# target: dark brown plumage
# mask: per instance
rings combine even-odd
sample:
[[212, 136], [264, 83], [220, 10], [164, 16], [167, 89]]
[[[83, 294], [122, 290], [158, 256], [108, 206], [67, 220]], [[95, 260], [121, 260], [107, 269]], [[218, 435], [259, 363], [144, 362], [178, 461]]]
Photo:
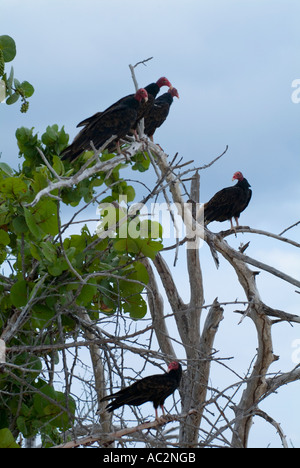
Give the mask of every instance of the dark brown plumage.
[[142, 101], [147, 101], [148, 97], [147, 91], [142, 88], [137, 91], [136, 94], [125, 99], [119, 105], [114, 105], [98, 115], [83, 121], [85, 126], [74, 139], [72, 144], [63, 150], [62, 155], [62, 160], [74, 160], [84, 151], [92, 149], [90, 142], [92, 141], [94, 145], [98, 150], [111, 136], [116, 135], [118, 152], [120, 151], [118, 140], [125, 137], [129, 133], [136, 121], [138, 115], [138, 111]]
[[107, 405], [106, 409], [109, 413], [124, 405], [138, 406], [147, 402], [152, 402], [155, 410], [156, 420], [158, 417], [157, 407], [160, 406], [164, 415], [164, 402], [167, 397], [173, 393], [179, 386], [182, 374], [182, 368], [179, 362], [174, 361], [169, 364], [167, 372], [163, 374], [158, 374], [149, 376], [137, 381], [128, 387], [122, 389], [116, 393], [104, 397], [101, 401], [113, 400]]
[[165, 86], [171, 87], [172, 86], [169, 80], [165, 77], [161, 77], [157, 82], [149, 84], [145, 88], [148, 94], [148, 101], [142, 104], [140, 107], [137, 120], [133, 129], [136, 130], [138, 122], [143, 118], [146, 118], [149, 112], [150, 112], [154, 105], [155, 101], [155, 99], [161, 88]]
[[159, 128], [163, 124], [167, 117], [169, 113], [170, 107], [173, 102], [173, 97], [179, 98], [179, 95], [177, 89], [171, 86], [168, 91], [155, 99], [154, 104], [145, 117], [144, 124], [144, 132], [153, 142], [153, 136], [157, 128]]
[[[131, 128], [136, 131], [137, 125], [141, 118], [145, 117], [151, 109], [153, 107], [155, 99], [161, 88], [161, 87], [166, 86], [170, 87], [172, 86], [169, 80], [165, 77], [162, 77], [155, 82], [148, 85], [144, 88], [147, 92], [148, 96], [148, 101], [142, 101], [139, 107], [136, 121]], [[100, 117], [103, 113], [113, 109], [121, 104], [129, 98], [133, 98], [134, 94], [130, 94], [120, 99], [115, 103], [113, 104], [103, 112], [98, 112], [92, 116], [84, 120], [77, 125], [77, 127], [84, 126], [92, 122]]]
[[239, 225], [238, 220], [240, 214], [249, 204], [252, 194], [249, 183], [243, 176], [241, 172], [237, 172], [233, 175], [233, 179], [238, 181], [236, 185], [222, 189], [213, 196], [210, 201], [204, 204], [204, 223], [206, 225], [213, 221], [224, 222], [222, 221], [230, 220], [231, 225], [231, 229], [234, 229], [232, 221], [232, 217], [235, 219], [237, 226]]

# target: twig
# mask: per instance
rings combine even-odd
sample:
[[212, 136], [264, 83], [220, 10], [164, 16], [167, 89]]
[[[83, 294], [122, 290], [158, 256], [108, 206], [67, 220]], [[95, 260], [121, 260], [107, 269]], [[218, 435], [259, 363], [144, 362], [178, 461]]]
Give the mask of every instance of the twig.
[[6, 344], [4, 340], [2, 339], [0, 339], [0, 371], [1, 369], [1, 364], [4, 364], [6, 361]]
[[61, 224], [59, 210], [59, 205], [58, 203], [57, 210], [58, 230], [58, 234], [60, 243], [60, 247], [64, 257], [68, 265], [71, 272], [77, 277], [81, 284], [85, 284], [86, 282], [73, 266], [71, 262], [68, 257], [64, 247], [63, 242], [61, 230]]
[[283, 432], [279, 423], [278, 423], [271, 417], [265, 412], [259, 409], [256, 409], [255, 411], [255, 415], [259, 416], [264, 419], [274, 427], [279, 435], [283, 446], [283, 448], [289, 448], [287, 442], [286, 437]]
[[146, 59], [138, 62], [132, 67], [135, 68], [139, 65], [142, 64], [145, 66], [146, 66], [146, 62], [147, 62], [153, 59], [153, 57], [150, 57]]
[[203, 166], [198, 169], [201, 170], [209, 168], [211, 166], [217, 161], [224, 155], [225, 155], [229, 147], [230, 146], [226, 145], [225, 149], [220, 155], [213, 159], [210, 163], [206, 164]]
[[176, 353], [175, 353], [167, 326], [164, 313], [164, 302], [160, 292], [156, 277], [148, 257], [141, 260], [145, 266], [147, 270], [149, 278], [149, 282], [148, 284], [149, 288], [147, 292], [148, 298], [149, 309], [151, 314], [153, 327], [155, 330], [157, 338], [160, 348], [164, 354], [164, 355], [173, 360], [176, 359]]
[[224, 238], [230, 235], [237, 233], [251, 233], [255, 234], [262, 235], [276, 239], [286, 243], [288, 243], [298, 248], [300, 248], [300, 243], [298, 243], [292, 240], [282, 236], [281, 234], [277, 235], [270, 232], [254, 228], [250, 228], [249, 226], [236, 226], [234, 230], [235, 231], [230, 230], [222, 231], [218, 234]]
[[300, 221], [299, 221], [295, 223], [284, 230], [278, 235], [280, 236], [284, 234], [284, 233], [296, 226], [300, 224]]
[[46, 165], [50, 171], [54, 176], [56, 178], [59, 180], [61, 180], [61, 178], [56, 172], [54, 169], [49, 163], [47, 159], [40, 148], [38, 147], [36, 147], [36, 148], [43, 160]]
[[[174, 228], [176, 232], [176, 238], [177, 246], [175, 252], [174, 266], [176, 265], [178, 257], [179, 245], [178, 247], [179, 241], [179, 228], [174, 214], [171, 208], [171, 203], [168, 195], [165, 189], [163, 189], [163, 194], [166, 201], [168, 210], [174, 226]], [[158, 177], [159, 179], [160, 177], [159, 172], [150, 148], [149, 149], [149, 144], [148, 142], [147, 152], [152, 165]], [[169, 186], [170, 182], [171, 183], [172, 178], [170, 181], [171, 171], [172, 169], [169, 165], [168, 170], [167, 170], [163, 172], [162, 176], [167, 180]], [[157, 147], [158, 148], [155, 144], [154, 151]], [[176, 158], [177, 154], [176, 154], [174, 159]]]
[[150, 58], [137, 62], [133, 67], [130, 63], [129, 67], [131, 72], [131, 74], [134, 84], [136, 92], [137, 91], [139, 87], [138, 84], [135, 74], [134, 69], [141, 64], [144, 64], [142, 65], [146, 66], [146, 62], [147, 62], [153, 59], [153, 57], [150, 57]]

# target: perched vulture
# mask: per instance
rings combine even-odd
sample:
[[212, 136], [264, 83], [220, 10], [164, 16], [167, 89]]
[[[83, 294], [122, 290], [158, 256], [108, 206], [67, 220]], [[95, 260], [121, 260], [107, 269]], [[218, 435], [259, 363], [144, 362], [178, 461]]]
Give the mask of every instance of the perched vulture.
[[165, 77], [161, 77], [157, 82], [149, 84], [145, 88], [148, 94], [148, 101], [142, 104], [140, 107], [138, 114], [138, 118], [135, 125], [133, 128], [135, 131], [138, 123], [143, 117], [146, 118], [148, 114], [152, 109], [154, 105], [155, 101], [155, 99], [161, 88], [161, 87], [165, 86], [172, 87], [172, 86], [169, 80]]
[[[141, 118], [146, 117], [146, 116], [153, 106], [155, 99], [161, 88], [161, 87], [166, 86], [170, 87], [172, 86], [169, 80], [165, 77], [162, 77], [155, 82], [148, 85], [144, 88], [147, 92], [148, 96], [148, 101], [143, 100], [140, 105], [138, 111], [137, 118], [133, 126], [132, 125], [132, 130], [135, 132], [137, 128], [137, 125]], [[90, 123], [99, 118], [103, 113], [103, 112], [98, 112], [90, 117], [84, 120], [77, 125], [77, 127], [85, 126]], [[126, 100], [133, 97], [135, 95], [131, 94], [122, 98], [105, 110], [104, 112], [111, 110], [115, 107], [120, 105]]]
[[148, 98], [147, 90], [141, 88], [133, 95], [123, 100], [118, 104], [112, 106], [100, 114], [86, 120], [83, 128], [74, 139], [72, 144], [63, 150], [62, 155], [62, 160], [74, 160], [84, 151], [92, 149], [90, 144], [91, 140], [96, 148], [100, 148], [111, 136], [116, 135], [118, 153], [120, 149], [118, 142], [119, 138], [124, 138], [130, 131], [134, 125], [137, 119], [138, 111], [142, 101], [147, 102]]
[[173, 102], [173, 96], [179, 98], [179, 95], [177, 89], [171, 86], [168, 91], [155, 99], [153, 107], [149, 111], [145, 117], [144, 126], [144, 132], [153, 142], [153, 136], [155, 131], [163, 124], [167, 117], [169, 113], [170, 107]]
[[156, 419], [158, 419], [158, 414], [157, 409], [160, 405], [164, 416], [164, 402], [167, 397], [173, 393], [179, 386], [182, 374], [182, 368], [179, 362], [174, 361], [169, 364], [167, 372], [163, 374], [158, 374], [149, 376], [137, 381], [130, 386], [122, 389], [116, 393], [105, 397], [100, 401], [113, 400], [106, 407], [107, 412], [111, 412], [124, 405], [138, 406], [147, 402], [152, 402], [155, 410]]
[[249, 204], [252, 194], [249, 183], [243, 176], [241, 172], [237, 172], [233, 175], [233, 179], [238, 181], [234, 186], [225, 188], [216, 193], [211, 199], [211, 200], [204, 204], [204, 223], [206, 225], [213, 221], [218, 221], [220, 222], [230, 220], [231, 225], [231, 229], [234, 229], [232, 219], [234, 218], [238, 227], [238, 219], [240, 214]]

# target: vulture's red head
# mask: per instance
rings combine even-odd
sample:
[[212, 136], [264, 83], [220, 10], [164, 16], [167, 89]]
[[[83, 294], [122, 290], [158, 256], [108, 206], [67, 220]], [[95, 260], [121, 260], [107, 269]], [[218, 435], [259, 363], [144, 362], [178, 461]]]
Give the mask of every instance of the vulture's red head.
[[235, 172], [233, 176], [232, 180], [235, 180], [242, 181], [244, 178], [242, 173], [238, 171], [239, 172]]
[[148, 94], [146, 90], [142, 88], [138, 90], [135, 95], [135, 99], [140, 102], [143, 100], [145, 102], [149, 101], [148, 100]]
[[179, 368], [179, 363], [177, 361], [173, 361], [168, 365], [168, 369], [167, 372], [170, 372], [172, 370], [178, 370]]
[[172, 87], [170, 86], [172, 86], [169, 80], [165, 77], [161, 77], [156, 83], [159, 87], [160, 88], [164, 86]]
[[176, 88], [175, 88], [171, 86], [168, 91], [173, 97], [177, 97], [179, 100], [179, 94]]

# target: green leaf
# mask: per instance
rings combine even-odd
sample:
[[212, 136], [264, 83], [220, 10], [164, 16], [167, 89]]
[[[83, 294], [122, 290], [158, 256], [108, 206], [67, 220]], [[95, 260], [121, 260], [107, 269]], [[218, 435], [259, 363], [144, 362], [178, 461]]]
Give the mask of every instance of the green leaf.
[[41, 158], [38, 152], [36, 147], [39, 146], [39, 143], [37, 134], [34, 135], [33, 132], [34, 128], [29, 129], [24, 127], [16, 129], [16, 136], [19, 149], [19, 154], [23, 154], [27, 158], [31, 164], [36, 162], [41, 163]]
[[152, 259], [153, 260], [158, 252], [163, 249], [163, 245], [161, 242], [149, 240], [150, 239], [143, 239], [139, 238], [135, 240], [140, 249], [140, 251], [143, 255]]
[[1, 193], [7, 196], [4, 198], [9, 198], [18, 199], [24, 195], [27, 191], [27, 186], [26, 184], [21, 177], [7, 177], [0, 182], [0, 193]]
[[61, 265], [57, 264], [53, 265], [48, 266], [48, 271], [52, 276], [57, 277], [61, 275], [63, 271]]
[[127, 198], [127, 202], [132, 202], [135, 198], [135, 191], [133, 187], [132, 186], [128, 186], [125, 193], [126, 193]]
[[[46, 128], [46, 132], [42, 136], [42, 141], [48, 148], [52, 153], [59, 154], [62, 150], [62, 149], [66, 147], [69, 139], [69, 135], [65, 131], [63, 126], [60, 131], [57, 124], [52, 125]], [[64, 172], [64, 166], [61, 162], [62, 168]]]
[[14, 69], [12, 66], [11, 69], [9, 77], [6, 82], [7, 90], [8, 90], [8, 94], [11, 95], [12, 93], [12, 89], [14, 77]]
[[20, 87], [20, 81], [19, 80], [15, 78], [14, 81], [14, 87], [16, 88]]
[[37, 213], [40, 219], [39, 226], [41, 227], [45, 234], [49, 234], [53, 236], [57, 234], [58, 232], [57, 208], [56, 203], [50, 200], [44, 200], [40, 202], [39, 201]]
[[26, 223], [25, 218], [22, 216], [16, 216], [12, 221], [13, 228], [15, 233], [18, 234], [25, 234], [27, 231], [28, 233], [28, 227]]
[[134, 265], [127, 268], [123, 270], [123, 274], [127, 278], [119, 281], [119, 288], [123, 298], [127, 298], [130, 296], [141, 293], [144, 289], [146, 283], [148, 283], [149, 279], [148, 273], [144, 265], [137, 261]]
[[24, 417], [28, 418], [30, 416], [31, 408], [29, 407], [23, 402], [21, 406], [21, 413]]
[[51, 200], [47, 199], [45, 200], [41, 200], [32, 211], [24, 207], [24, 211], [26, 222], [30, 230], [35, 237], [40, 240], [42, 238], [46, 235], [50, 235], [55, 236], [58, 231], [57, 208], [56, 203]]
[[147, 311], [147, 305], [145, 301], [142, 297], [141, 295], [138, 295], [134, 296], [122, 306], [125, 313], [129, 313], [131, 318], [136, 319], [140, 319], [142, 318], [146, 315]]
[[8, 428], [3, 428], [5, 429], [0, 429], [0, 448], [20, 448], [20, 447], [16, 442], [11, 432]]
[[116, 250], [120, 252], [125, 252], [138, 253], [140, 249], [135, 240], [128, 238], [124, 238], [126, 239], [121, 239], [116, 241], [114, 244], [115, 251]]
[[6, 259], [8, 255], [7, 251], [5, 250], [1, 247], [0, 250], [0, 264], [3, 264]]
[[132, 170], [138, 170], [139, 172], [143, 172], [147, 171], [150, 165], [150, 160], [149, 156], [145, 157], [145, 153], [138, 153], [131, 159], [136, 163], [132, 166]]
[[4, 60], [5, 62], [9, 62], [13, 60], [15, 58], [16, 54], [16, 46], [15, 42], [10, 36], [6, 35], [2, 35], [1, 37], [0, 35], [0, 48], [3, 52]]
[[79, 295], [76, 300], [76, 303], [81, 306], [85, 306], [89, 304], [97, 293], [97, 286], [92, 284], [88, 284], [83, 286]]
[[84, 250], [87, 244], [86, 239], [84, 235], [83, 236], [78, 234], [73, 234], [68, 238], [64, 239], [63, 243], [64, 249], [67, 249], [71, 247], [75, 248], [75, 250], [77, 250], [80, 252]]
[[33, 328], [43, 329], [48, 324], [50, 324], [55, 314], [55, 310], [51, 309], [45, 305], [41, 304], [36, 304], [33, 308], [33, 312], [31, 317], [31, 321]]
[[[57, 391], [55, 391], [53, 387], [49, 385], [45, 385], [40, 389], [41, 393], [34, 395], [34, 407], [40, 417], [44, 418], [49, 421], [50, 425], [54, 427], [57, 427], [64, 431], [68, 429], [72, 422], [72, 415], [75, 415], [76, 405], [74, 399], [69, 395], [67, 399], [64, 393]], [[66, 408], [66, 411], [62, 411], [61, 406]], [[54, 400], [53, 402], [48, 399]], [[57, 405], [54, 403], [57, 402]]]
[[24, 280], [19, 280], [12, 286], [10, 296], [12, 304], [17, 307], [21, 307], [26, 305], [27, 303], [28, 298], [27, 291], [28, 284], [29, 283]]
[[0, 170], [1, 170], [6, 174], [10, 176], [14, 175], [13, 174], [13, 171], [11, 167], [7, 164], [3, 162], [0, 162]]
[[[56, 407], [55, 411], [58, 415], [55, 419], [50, 418], [50, 423], [54, 428], [58, 427], [60, 430], [65, 431], [71, 427], [74, 414], [76, 410], [76, 404], [74, 399], [70, 395], [66, 396], [63, 392], [56, 391], [56, 399], [59, 404], [64, 407], [69, 409], [62, 413], [60, 408]], [[52, 407], [53, 409], [53, 404]]]
[[27, 81], [23, 81], [20, 85], [20, 87], [23, 91], [26, 98], [27, 98], [31, 97], [34, 92], [34, 87]]
[[5, 245], [3, 246], [10, 244], [10, 238], [6, 231], [4, 231], [4, 230], [0, 228], [0, 244]]
[[55, 401], [56, 397], [56, 393], [53, 387], [49, 385], [45, 384], [40, 390], [41, 393], [37, 393], [34, 395], [33, 402], [34, 408], [36, 411], [40, 416], [44, 416], [45, 414], [45, 410], [49, 405], [50, 403], [48, 397]]
[[11, 105], [18, 101], [20, 94], [16, 92], [11, 95], [6, 99], [6, 103], [7, 105]]
[[46, 132], [42, 135], [42, 142], [46, 145], [50, 145], [54, 142], [55, 142], [58, 136], [57, 130], [58, 132], [58, 126], [56, 125], [52, 125], [54, 126], [49, 126], [46, 128]]
[[23, 416], [19, 416], [17, 419], [16, 423], [19, 430], [25, 438], [28, 434], [28, 432], [26, 424], [26, 418]]
[[162, 238], [163, 234], [162, 228], [161, 224], [156, 221], [148, 220], [144, 220], [140, 222], [140, 237], [143, 238], [149, 238], [153, 239]]
[[67, 270], [69, 267], [64, 257], [61, 257], [56, 259], [55, 263], [52, 264], [48, 266], [48, 272], [53, 276], [59, 276], [61, 275], [63, 271]]
[[37, 239], [41, 239], [43, 236], [43, 232], [39, 227], [37, 224], [35, 216], [26, 208], [24, 208], [25, 219], [28, 227], [31, 232]]
[[53, 157], [53, 168], [59, 176], [64, 174], [64, 165], [60, 157], [59, 157], [55, 155]]
[[41, 256], [41, 252], [39, 248], [34, 244], [31, 241], [30, 246], [30, 252], [33, 258], [34, 258], [39, 261], [43, 260], [42, 259]]
[[50, 241], [46, 241], [41, 243], [40, 246], [43, 254], [48, 261], [54, 264], [57, 258], [57, 254], [56, 249]]
[[31, 186], [35, 193], [37, 193], [41, 190], [48, 186], [48, 180], [47, 175], [42, 172], [35, 172], [34, 175], [34, 180], [31, 185]]
[[136, 270], [137, 274], [137, 279], [143, 283], [146, 284], [148, 284], [149, 280], [149, 276], [148, 272], [146, 268], [143, 264], [139, 262], [135, 262], [134, 265], [134, 269]]

